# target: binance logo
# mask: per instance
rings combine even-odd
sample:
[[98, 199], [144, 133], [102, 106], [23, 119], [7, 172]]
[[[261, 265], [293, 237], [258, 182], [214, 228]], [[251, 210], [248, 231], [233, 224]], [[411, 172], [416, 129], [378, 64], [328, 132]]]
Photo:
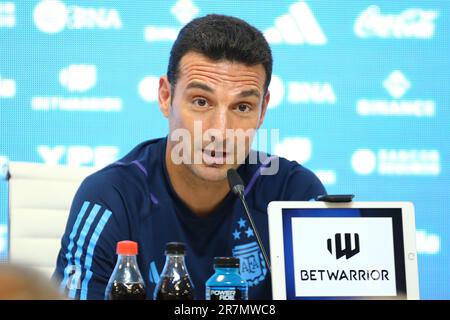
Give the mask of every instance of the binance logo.
[[[334, 242], [335, 254], [337, 260], [344, 256], [348, 259], [360, 252], [359, 234], [355, 233], [353, 236], [354, 240], [354, 247], [352, 248], [351, 242], [351, 238], [352, 238], [350, 233], [344, 233], [344, 246], [342, 246], [342, 234], [336, 233], [334, 238]], [[333, 240], [328, 238], [327, 243], [327, 248], [329, 252], [333, 255]]]

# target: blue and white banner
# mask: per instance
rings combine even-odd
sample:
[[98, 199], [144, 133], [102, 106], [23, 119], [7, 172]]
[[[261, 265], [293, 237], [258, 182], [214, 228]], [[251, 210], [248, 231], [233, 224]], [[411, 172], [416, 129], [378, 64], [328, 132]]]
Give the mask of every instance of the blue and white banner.
[[[450, 158], [450, 3], [445, 0], [400, 1], [380, 0], [258, 0], [213, 1], [209, 0], [122, 1], [116, 0], [0, 0], [0, 167], [8, 161], [25, 161], [78, 166], [103, 166], [118, 159], [141, 141], [165, 135], [168, 129], [167, 122], [158, 109], [157, 96], [158, 78], [166, 72], [170, 48], [181, 27], [194, 18], [210, 13], [233, 15], [242, 18], [262, 30], [273, 50], [274, 64], [270, 104], [263, 128], [279, 130], [279, 140], [269, 145], [270, 151], [298, 162], [313, 170], [324, 183], [329, 193], [354, 193], [359, 201], [411, 201], [415, 204], [421, 297], [425, 299], [450, 299], [450, 293], [450, 221], [447, 217], [450, 213]], [[7, 237], [6, 186], [0, 185], [0, 259], [7, 256]]]

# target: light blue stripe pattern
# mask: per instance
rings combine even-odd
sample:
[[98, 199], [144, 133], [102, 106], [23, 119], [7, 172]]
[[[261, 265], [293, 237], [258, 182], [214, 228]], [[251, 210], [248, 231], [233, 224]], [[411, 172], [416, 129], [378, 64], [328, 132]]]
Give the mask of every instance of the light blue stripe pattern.
[[63, 295], [67, 283], [70, 272], [73, 270], [73, 266], [71, 261], [72, 259], [72, 252], [71, 252], [74, 246], [74, 239], [78, 231], [79, 226], [83, 218], [90, 203], [91, 202], [85, 201], [82, 206], [82, 207], [79, 212], [75, 223], [72, 228], [72, 230], [69, 236], [69, 244], [67, 248], [67, 252], [65, 256], [66, 258], [67, 264], [64, 270], [64, 277], [60, 285], [60, 290]]
[[77, 248], [75, 255], [75, 273], [72, 279], [68, 296], [71, 298], [75, 298], [77, 292], [78, 284], [82, 274], [81, 262], [80, 259], [82, 255], [83, 251], [84, 242], [91, 225], [99, 211], [102, 206], [95, 204], [90, 213], [81, 231], [80, 236], [76, 244]]
[[155, 261], [152, 261], [150, 265], [150, 278], [157, 284], [159, 281], [159, 274], [156, 267]]
[[91, 237], [87, 251], [85, 263], [86, 274], [84, 279], [82, 283], [80, 297], [81, 300], [86, 300], [88, 292], [88, 285], [93, 273], [90, 269], [91, 268], [94, 251], [98, 240], [105, 226], [112, 214], [112, 212], [108, 210], [105, 210]]

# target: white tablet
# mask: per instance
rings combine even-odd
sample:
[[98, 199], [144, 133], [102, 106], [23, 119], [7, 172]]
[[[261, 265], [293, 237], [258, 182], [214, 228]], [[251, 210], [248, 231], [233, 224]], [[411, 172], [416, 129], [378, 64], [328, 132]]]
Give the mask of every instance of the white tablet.
[[281, 201], [273, 201], [268, 207], [273, 299], [279, 300], [310, 299], [419, 299], [419, 291], [417, 257], [416, 251], [414, 205], [409, 202], [351, 202], [345, 203]]

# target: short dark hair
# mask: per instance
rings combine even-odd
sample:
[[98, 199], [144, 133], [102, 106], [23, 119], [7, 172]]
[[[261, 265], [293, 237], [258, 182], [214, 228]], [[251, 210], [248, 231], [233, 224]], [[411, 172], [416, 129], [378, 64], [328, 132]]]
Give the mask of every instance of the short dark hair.
[[193, 52], [201, 54], [212, 60], [226, 60], [239, 62], [250, 66], [262, 64], [266, 72], [265, 86], [266, 92], [271, 79], [273, 61], [270, 47], [263, 35], [260, 31], [246, 22], [235, 17], [214, 14], [210, 14], [193, 20], [183, 27], [180, 31], [171, 49], [167, 74], [173, 93], [179, 74], [179, 63], [183, 56], [189, 52]]

